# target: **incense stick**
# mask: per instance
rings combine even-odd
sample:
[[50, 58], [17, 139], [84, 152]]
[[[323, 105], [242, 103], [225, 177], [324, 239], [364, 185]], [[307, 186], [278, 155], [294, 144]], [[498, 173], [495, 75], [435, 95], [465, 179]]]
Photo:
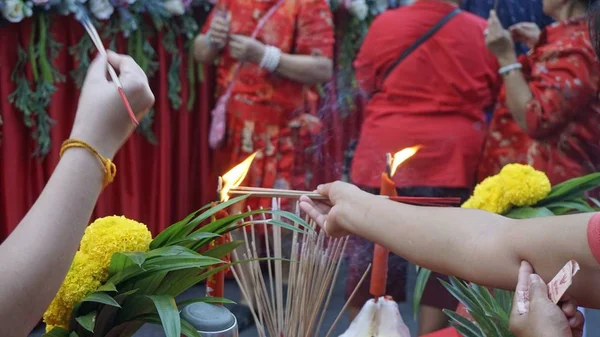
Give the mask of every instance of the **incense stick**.
[[[140, 123], [138, 122], [127, 98], [124, 92], [123, 87], [115, 70], [107, 61], [108, 72], [119, 93], [131, 120], [137, 127]], [[80, 21], [87, 33], [90, 38], [96, 47], [99, 53], [105, 57], [107, 56], [107, 52], [97, 31], [95, 27], [92, 23], [87, 15], [81, 17]]]
[[[251, 228], [250, 233], [245, 233], [244, 258], [252, 261], [247, 264], [248, 270], [245, 275], [241, 266], [233, 266], [233, 274], [241, 289], [242, 295], [251, 302], [250, 309], [257, 325], [258, 337], [295, 337], [318, 336], [333, 293], [333, 288], [337, 279], [347, 243], [347, 238], [341, 239], [330, 238], [323, 232], [311, 231], [293, 232], [292, 243], [289, 254], [290, 258], [289, 279], [287, 291], [283, 289], [284, 272], [282, 266], [284, 254], [282, 228], [265, 225], [266, 216], [262, 214], [262, 220], [250, 218]], [[265, 242], [268, 248], [267, 257], [274, 257], [266, 262], [266, 268], [256, 260], [259, 256], [257, 252], [254, 227], [257, 223], [265, 228]], [[279, 209], [280, 203], [276, 200], [273, 204], [273, 209]], [[289, 223], [296, 228], [302, 228], [298, 222]], [[272, 220], [285, 221], [276, 214]], [[310, 226], [316, 229], [316, 224], [310, 222]], [[238, 259], [236, 251], [233, 256]]]
[[[250, 197], [269, 198], [275, 198], [298, 199], [302, 196], [305, 196], [313, 200], [328, 200], [328, 198], [316, 192], [290, 190], [248, 187], [238, 187], [230, 190], [228, 194], [232, 196], [243, 195], [250, 195]], [[419, 205], [424, 206], [433, 206], [456, 205], [460, 204], [461, 199], [456, 197], [418, 197], [400, 196], [396, 197], [382, 196], [378, 196], [379, 198], [388, 199], [394, 201]]]

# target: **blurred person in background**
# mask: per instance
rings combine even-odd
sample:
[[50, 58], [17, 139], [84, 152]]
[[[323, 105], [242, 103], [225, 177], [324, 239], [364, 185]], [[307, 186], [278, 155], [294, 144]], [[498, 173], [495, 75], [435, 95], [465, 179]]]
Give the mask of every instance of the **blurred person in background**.
[[[553, 185], [570, 179], [600, 170], [600, 102], [597, 95], [600, 78], [600, 66], [592, 45], [585, 15], [589, 5], [588, 0], [544, 0], [544, 12], [558, 21], [540, 31], [535, 25], [526, 24], [518, 25], [509, 30], [504, 29], [494, 11], [490, 13], [489, 27], [486, 33], [486, 43], [499, 62], [504, 83], [494, 114], [479, 171], [479, 180], [498, 173], [506, 164], [515, 163], [528, 164], [546, 173]], [[515, 41], [524, 43], [532, 48], [531, 52], [518, 58], [515, 48]]]
[[[351, 168], [351, 181], [366, 191], [378, 194], [381, 174], [385, 169], [386, 153], [394, 153], [406, 147], [421, 145], [419, 152], [398, 169], [395, 180], [399, 195], [467, 198], [473, 185], [486, 133], [485, 110], [493, 104], [500, 86], [497, 61], [487, 49], [483, 37], [486, 24], [484, 19], [458, 9], [460, 1], [418, 0], [412, 5], [387, 11], [376, 18], [369, 30], [354, 64], [360, 87], [370, 98], [366, 107], [365, 118]], [[425, 334], [444, 328], [449, 321], [441, 309], [455, 309], [458, 303], [443, 287], [436, 278], [444, 276], [437, 274], [428, 282], [421, 302], [419, 334]], [[349, 275], [347, 283], [347, 297], [372, 259], [373, 243], [358, 237], [352, 237], [349, 243]], [[388, 293], [398, 302], [406, 300], [405, 288], [407, 261], [393, 254], [389, 259]], [[369, 298], [369, 282], [364, 282], [351, 304], [351, 316], [354, 317]], [[415, 48], [415, 42], [427, 35], [431, 36]], [[433, 27], [440, 28], [431, 35]]]
[[[293, 187], [295, 158], [298, 152], [302, 150], [292, 135], [300, 129], [318, 131], [320, 122], [311, 112], [317, 103], [317, 96], [312, 89], [314, 85], [328, 81], [332, 77], [334, 39], [332, 18], [328, 3], [324, 0], [264, 0], [256, 1], [220, 0], [214, 7], [201, 33], [195, 40], [194, 50], [196, 59], [201, 63], [217, 65], [217, 96], [226, 95], [229, 89], [230, 97], [226, 105], [216, 107], [213, 117], [210, 142], [215, 151], [214, 172], [219, 175], [229, 170], [255, 152], [261, 150], [257, 155], [248, 173], [244, 186], [289, 189]], [[240, 305], [233, 308], [241, 331], [254, 324], [248, 305]], [[215, 133], [215, 114], [219, 109], [226, 121], [226, 127], [218, 143], [212, 137]], [[271, 199], [251, 199], [248, 204], [252, 209], [271, 208]], [[245, 209], [243, 204], [230, 211], [234, 213]], [[264, 25], [259, 27], [260, 22], [265, 16]], [[241, 65], [238, 73], [234, 70]]]

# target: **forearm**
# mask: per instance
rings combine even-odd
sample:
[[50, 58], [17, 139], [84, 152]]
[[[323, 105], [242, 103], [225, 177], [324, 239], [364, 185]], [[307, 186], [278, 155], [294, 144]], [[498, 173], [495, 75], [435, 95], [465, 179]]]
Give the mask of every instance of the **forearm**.
[[194, 44], [194, 54], [196, 61], [207, 64], [211, 63], [219, 56], [220, 50], [211, 46], [210, 42], [206, 35], [201, 34], [196, 37]]
[[0, 273], [2, 277], [0, 283], [0, 336], [26, 336], [35, 326], [57, 292], [68, 270], [101, 190], [104, 175], [98, 159], [85, 149], [76, 148], [66, 151], [39, 198], [11, 235], [0, 246]]
[[[516, 122], [522, 130], [526, 130], [527, 126], [526, 119], [526, 109], [533, 96], [528, 84], [522, 72], [520, 71], [514, 71], [504, 76], [504, 83], [506, 90], [506, 105]], [[518, 62], [515, 56], [499, 59], [500, 65], [502, 67]]]
[[327, 82], [332, 76], [333, 70], [333, 63], [329, 58], [304, 55], [281, 54], [280, 62], [276, 70], [278, 74], [294, 81], [310, 85]]
[[[522, 260], [529, 261], [547, 282], [571, 259], [578, 261], [583, 268], [571, 292], [577, 299], [589, 304], [591, 298], [600, 298], [600, 294], [591, 292], [588, 285], [600, 281], [597, 263], [588, 248], [586, 230], [591, 214], [524, 220], [513, 220], [483, 211], [452, 208], [427, 208], [404, 205], [361, 194], [355, 203], [344, 210], [342, 221], [357, 234], [382, 245], [413, 263], [438, 272], [459, 277], [482, 285], [513, 290], [517, 281], [519, 267]], [[592, 303], [597, 307], [600, 303]]]

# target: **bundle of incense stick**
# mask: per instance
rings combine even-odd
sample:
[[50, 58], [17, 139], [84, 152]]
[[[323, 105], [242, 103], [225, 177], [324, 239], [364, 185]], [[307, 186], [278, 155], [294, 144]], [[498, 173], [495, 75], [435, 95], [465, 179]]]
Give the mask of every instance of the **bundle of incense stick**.
[[[90, 19], [87, 15], [83, 13], [79, 13], [79, 20], [85, 29], [88, 35], [96, 47], [98, 51], [101, 55], [105, 56], [107, 55], [106, 50], [100, 37], [95, 27], [92, 23]], [[139, 125], [134, 113], [126, 96], [124, 92], [123, 87], [115, 70], [109, 63], [108, 66], [109, 77], [110, 76], [118, 91], [130, 118], [135, 125]]]
[[[250, 195], [251, 197], [270, 198], [276, 198], [297, 199], [304, 195], [314, 200], [326, 200], [327, 198], [316, 192], [290, 190], [249, 187], [243, 187], [239, 187], [233, 188], [227, 193], [232, 196], [239, 195]], [[379, 196], [379, 197], [399, 202], [416, 205], [425, 206], [438, 206], [459, 205], [462, 199], [450, 197], [446, 198], [438, 197], [415, 197], [401, 196], [395, 197]]]
[[[322, 326], [331, 298], [348, 239], [333, 239], [326, 236], [323, 232], [307, 231], [301, 233], [293, 232], [292, 245], [290, 253], [290, 261], [289, 275], [283, 275], [283, 263], [282, 227], [266, 225], [267, 219], [263, 217], [262, 225], [258, 225], [254, 220], [249, 234], [244, 232], [246, 245], [243, 259], [254, 260], [242, 266], [232, 267], [232, 272], [240, 287], [243, 295], [249, 302], [250, 309], [255, 320], [259, 337], [297, 337], [318, 336]], [[265, 226], [265, 241], [268, 261], [265, 271], [258, 260], [257, 246], [254, 227]], [[355, 290], [337, 317], [326, 336], [329, 337], [356, 291]], [[361, 285], [370, 269], [370, 265], [356, 288]], [[283, 285], [284, 279], [288, 280], [287, 291]], [[276, 214], [272, 220], [282, 221]], [[236, 251], [233, 256], [239, 261]], [[298, 223], [293, 223], [296, 228], [300, 227]]]

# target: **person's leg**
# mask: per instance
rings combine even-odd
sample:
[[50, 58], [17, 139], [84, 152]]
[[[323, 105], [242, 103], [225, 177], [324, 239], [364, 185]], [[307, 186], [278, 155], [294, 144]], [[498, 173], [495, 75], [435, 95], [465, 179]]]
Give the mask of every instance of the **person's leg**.
[[449, 318], [443, 313], [442, 309], [455, 310], [457, 307], [459, 302], [444, 288], [439, 279], [441, 279], [447, 282], [449, 281], [447, 276], [436, 273], [432, 273], [428, 281], [423, 294], [419, 315], [419, 335], [425, 335], [445, 328], [448, 326]]

